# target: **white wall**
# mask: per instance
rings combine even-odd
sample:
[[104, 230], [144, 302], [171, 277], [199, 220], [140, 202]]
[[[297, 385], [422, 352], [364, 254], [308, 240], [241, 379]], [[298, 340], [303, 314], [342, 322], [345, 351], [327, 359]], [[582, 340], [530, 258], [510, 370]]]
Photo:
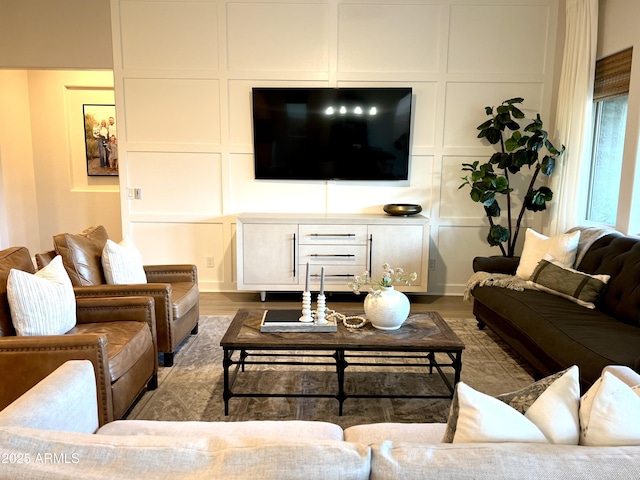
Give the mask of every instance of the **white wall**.
[[600, 0], [599, 7], [598, 58], [602, 58], [633, 46], [632, 70], [630, 82], [628, 107], [619, 201], [616, 228], [626, 233], [640, 235], [640, 147], [639, 143], [640, 135], [640, 31], [637, 26], [637, 22], [640, 17], [640, 2], [633, 0]]
[[96, 224], [103, 224], [114, 239], [121, 239], [121, 225], [119, 184], [116, 177], [87, 177], [84, 137], [83, 103], [114, 104], [113, 77], [112, 72], [84, 72], [61, 70], [0, 70], [0, 172], [3, 186], [0, 204], [1, 248], [20, 245], [28, 247], [32, 254], [52, 249], [52, 235], [64, 232], [77, 232]]
[[[202, 290], [234, 290], [234, 216], [241, 212], [350, 213], [379, 212], [385, 203], [419, 203], [431, 220], [431, 254], [437, 268], [430, 276], [430, 293], [461, 293], [471, 272], [471, 259], [477, 255], [500, 253], [485, 244], [486, 224], [480, 207], [469, 200], [467, 191], [459, 191], [461, 162], [486, 159], [494, 150], [476, 140], [476, 126], [485, 120], [484, 108], [515, 96], [524, 96], [526, 113], [551, 121], [558, 6], [558, 0], [497, 0], [489, 3], [475, 0], [356, 1], [345, 2], [340, 0], [278, 2], [111, 0], [115, 87], [120, 137], [122, 222], [123, 232], [132, 233], [147, 262], [186, 261], [198, 264]], [[253, 179], [250, 96], [251, 86], [409, 86], [414, 88], [414, 116], [410, 181], [398, 183], [313, 182], [258, 182]], [[142, 188], [142, 200], [128, 199], [127, 188]], [[214, 257], [214, 268], [206, 268], [205, 257]], [[529, 223], [541, 229], [540, 215]]]
[[36, 198], [29, 106], [29, 95], [26, 71], [0, 71], [0, 249], [18, 246], [39, 247], [39, 223]]

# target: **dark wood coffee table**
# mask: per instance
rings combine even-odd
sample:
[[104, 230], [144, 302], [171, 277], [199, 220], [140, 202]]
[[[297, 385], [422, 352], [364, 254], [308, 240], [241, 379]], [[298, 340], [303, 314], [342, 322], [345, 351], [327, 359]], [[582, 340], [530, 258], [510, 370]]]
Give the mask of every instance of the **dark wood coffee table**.
[[[224, 387], [223, 396], [225, 407], [225, 415], [228, 415], [229, 401], [231, 397], [299, 397], [336, 398], [339, 403], [339, 415], [342, 415], [344, 401], [348, 398], [452, 398], [455, 386], [459, 382], [462, 366], [462, 351], [466, 347], [437, 312], [412, 313], [400, 329], [393, 331], [376, 330], [369, 322], [362, 329], [348, 329], [339, 323], [337, 332], [304, 332], [263, 333], [259, 330], [264, 309], [240, 309], [232, 321], [220, 343], [223, 349]], [[326, 365], [335, 366], [338, 380], [338, 391], [334, 393], [321, 393], [313, 394], [297, 392], [278, 393], [250, 392], [232, 392], [233, 384], [239, 372], [244, 370], [247, 365]], [[428, 368], [430, 375], [436, 369], [449, 391], [448, 395], [357, 394], [345, 392], [344, 383], [345, 369], [350, 366], [383, 367], [417, 367]], [[454, 375], [453, 384], [446, 376], [443, 368], [452, 368]], [[332, 361], [318, 361], [318, 358], [332, 358]], [[351, 316], [359, 312], [340, 312]], [[296, 360], [282, 360], [283, 356]]]

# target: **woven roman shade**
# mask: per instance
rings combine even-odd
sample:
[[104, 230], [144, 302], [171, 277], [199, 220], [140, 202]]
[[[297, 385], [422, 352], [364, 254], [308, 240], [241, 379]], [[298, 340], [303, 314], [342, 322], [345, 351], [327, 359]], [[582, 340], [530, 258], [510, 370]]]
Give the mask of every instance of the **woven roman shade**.
[[594, 102], [612, 98], [628, 94], [631, 69], [632, 54], [633, 48], [629, 48], [625, 50], [601, 59], [596, 62], [596, 67], [594, 89]]

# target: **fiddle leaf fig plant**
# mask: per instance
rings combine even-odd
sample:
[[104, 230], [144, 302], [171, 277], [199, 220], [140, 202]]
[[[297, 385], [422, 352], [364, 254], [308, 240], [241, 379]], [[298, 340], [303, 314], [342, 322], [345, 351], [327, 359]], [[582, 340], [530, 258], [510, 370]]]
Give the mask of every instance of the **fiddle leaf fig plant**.
[[[565, 151], [564, 145], [561, 149], [556, 149], [548, 138], [539, 114], [523, 128], [516, 120], [524, 120], [525, 114], [516, 106], [524, 102], [523, 98], [518, 97], [503, 101], [498, 107], [485, 107], [485, 112], [490, 118], [477, 127], [479, 131], [478, 138], [485, 139], [492, 145], [499, 145], [499, 149], [484, 163], [477, 161], [462, 164], [462, 170], [468, 172], [459, 188], [469, 187], [472, 201], [482, 204], [489, 223], [489, 232], [486, 241], [492, 246], [498, 246], [504, 256], [514, 257], [515, 247], [525, 210], [536, 212], [545, 210], [553, 197], [551, 189], [544, 185], [537, 186], [539, 174], [549, 177], [554, 171], [557, 160]], [[524, 167], [533, 170], [530, 181], [522, 199], [522, 205], [514, 223], [512, 215], [512, 197], [515, 191], [511, 186], [512, 177], [519, 174]], [[506, 204], [506, 227], [495, 221], [503, 212], [499, 202], [504, 200]]]

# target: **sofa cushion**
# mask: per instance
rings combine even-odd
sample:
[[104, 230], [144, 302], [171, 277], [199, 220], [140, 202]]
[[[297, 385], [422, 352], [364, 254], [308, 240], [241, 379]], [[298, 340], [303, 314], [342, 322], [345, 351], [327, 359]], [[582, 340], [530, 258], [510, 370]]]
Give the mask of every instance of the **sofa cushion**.
[[147, 280], [143, 265], [142, 257], [140, 253], [129, 236], [126, 236], [120, 243], [116, 243], [112, 240], [108, 239], [103, 250], [101, 260], [107, 284], [146, 284]]
[[57, 254], [62, 256], [65, 267], [73, 285], [78, 286], [98, 285], [106, 283], [102, 265], [102, 252], [109, 237], [103, 225], [89, 228], [78, 234], [63, 233], [53, 236], [54, 248]]
[[374, 424], [367, 424], [357, 425], [349, 427], [344, 430], [344, 439], [345, 441], [370, 445], [385, 441], [430, 444], [440, 443], [446, 430], [447, 425], [443, 423], [378, 423]]
[[7, 293], [14, 327], [18, 335], [62, 335], [72, 329], [76, 323], [76, 305], [73, 287], [62, 263], [61, 257], [56, 257], [48, 266], [34, 274], [15, 269], [10, 272], [7, 284]]
[[462, 382], [457, 385], [451, 408], [451, 412], [443, 442], [463, 443], [480, 442], [522, 442], [568, 444], [578, 444], [579, 436], [579, 428], [578, 413], [580, 390], [577, 366], [566, 370], [518, 391], [496, 398], [478, 392]]
[[[38, 430], [14, 427], [0, 427], [0, 445], [6, 458], [17, 458], [28, 453], [31, 459], [29, 464], [9, 463], [3, 466], [2, 475], [6, 478], [28, 478], [32, 480], [52, 480], [76, 478], [131, 479], [139, 480], [165, 478], [193, 479], [200, 478], [216, 478], [228, 480], [265, 479], [296, 480], [309, 478], [324, 479], [368, 480], [370, 473], [370, 450], [367, 446], [333, 440], [262, 440], [258, 438], [217, 438], [202, 436], [183, 437], [147, 435], [96, 435]], [[36, 462], [36, 454], [46, 452], [65, 454], [65, 461], [51, 462]]]
[[579, 231], [574, 232], [552, 237], [548, 237], [537, 232], [528, 227], [525, 234], [525, 240], [519, 264], [516, 271], [516, 275], [521, 278], [528, 280], [537, 265], [546, 255], [550, 255], [554, 260], [565, 266], [572, 267], [575, 260], [580, 235]]
[[609, 315], [634, 326], [640, 326], [640, 275], [640, 237], [611, 234], [603, 237], [596, 241], [588, 250], [577, 268], [581, 271], [592, 274], [604, 274], [612, 276], [610, 280], [598, 307]]
[[587, 448], [580, 446], [512, 443], [506, 444], [450, 444], [428, 445], [404, 442], [384, 442], [372, 446], [372, 456], [371, 461], [372, 479], [446, 479], [450, 480], [465, 478], [477, 480], [516, 479], [582, 479], [591, 478], [601, 480], [630, 480], [640, 478], [640, 447], [617, 447]]
[[153, 344], [152, 336], [147, 323], [134, 321], [120, 321], [116, 322], [106, 322], [78, 324], [68, 333], [73, 334], [97, 334], [105, 335], [107, 339], [107, 352], [111, 384], [130, 370]]
[[597, 309], [593, 310], [586, 309], [563, 298], [539, 291], [529, 290], [521, 292], [506, 289], [490, 287], [479, 287], [474, 290], [474, 310], [481, 308], [485, 311], [491, 311], [491, 318], [487, 318], [487, 322], [491, 327], [501, 332], [505, 341], [519, 350], [535, 351], [536, 358], [553, 372], [578, 364], [582, 383], [589, 386], [599, 378], [602, 370], [607, 365], [624, 365], [632, 367], [639, 361], [640, 329], [634, 326], [628, 325]]
[[529, 283], [540, 290], [565, 298], [587, 308], [594, 309], [610, 277], [609, 275], [592, 275], [575, 270], [561, 265], [561, 264], [543, 259], [539, 263], [530, 278]]
[[587, 392], [582, 398], [580, 408], [580, 419], [581, 427], [580, 444], [588, 446], [611, 446], [640, 445], [640, 385], [630, 386], [610, 371], [605, 370], [600, 378]]
[[343, 440], [343, 431], [341, 427], [333, 423], [318, 421], [301, 421], [297, 420], [283, 421], [270, 421], [266, 420], [258, 421], [222, 422], [126, 420], [119, 420], [107, 424], [100, 428], [97, 433], [103, 435], [157, 435], [181, 437], [202, 435], [209, 437], [228, 438], [232, 437], [236, 439], [245, 438], [260, 438], [266, 440], [308, 441], [313, 440]]
[[12, 269], [16, 269], [24, 271], [28, 273], [34, 273], [35, 269], [29, 253], [28, 249], [24, 247], [13, 247], [0, 251], [0, 337], [11, 335], [15, 335], [15, 330], [12, 323], [7, 294], [7, 282], [9, 274]]

